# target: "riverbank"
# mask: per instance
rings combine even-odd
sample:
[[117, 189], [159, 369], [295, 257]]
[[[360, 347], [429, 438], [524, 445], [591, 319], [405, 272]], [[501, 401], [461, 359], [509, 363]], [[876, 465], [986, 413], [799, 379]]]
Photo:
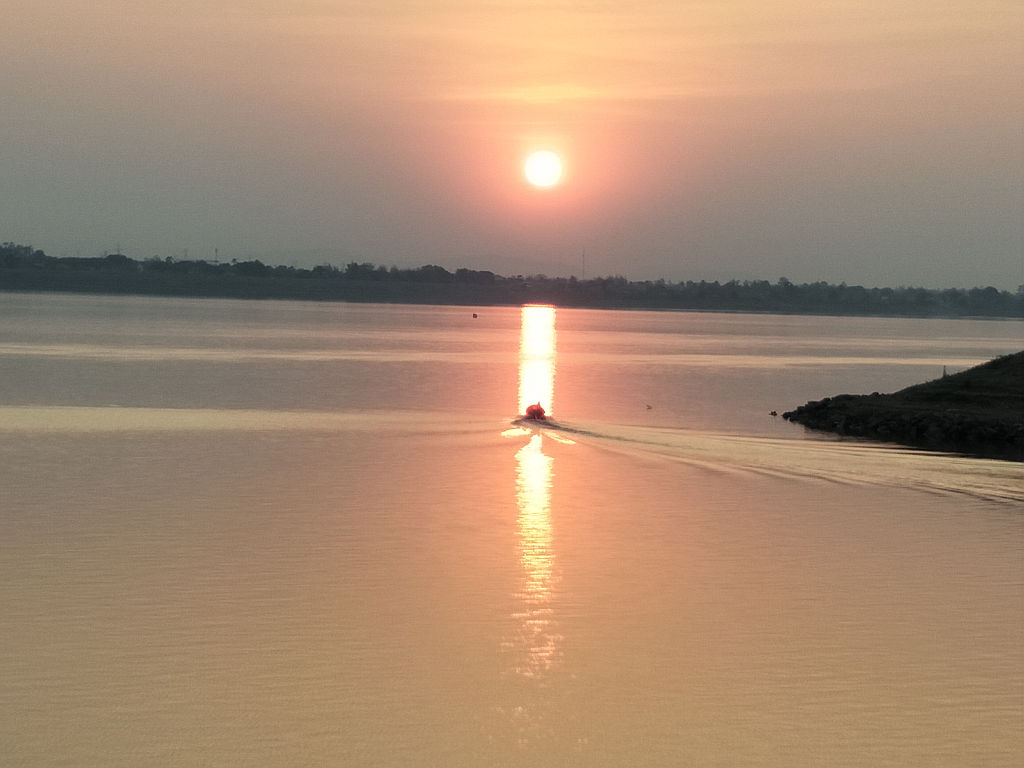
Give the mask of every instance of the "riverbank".
[[461, 268], [451, 272], [437, 265], [400, 269], [352, 262], [341, 268], [327, 264], [310, 268], [266, 265], [259, 261], [230, 262], [164, 259], [135, 260], [121, 254], [90, 258], [49, 256], [30, 247], [0, 243], [0, 291], [63, 292], [217, 298], [301, 300], [448, 305], [513, 306], [528, 303], [550, 303], [558, 306], [603, 309], [650, 309], [892, 317], [981, 317], [995, 319], [1024, 319], [1024, 293], [1011, 294], [993, 287], [939, 290], [909, 287], [883, 288], [819, 282], [797, 285], [782, 277], [777, 281], [630, 281], [620, 275], [585, 279], [532, 275], [501, 276], [490, 271]]
[[965, 371], [913, 386], [891, 394], [850, 395], [844, 394], [810, 402], [784, 414], [784, 418], [812, 429], [930, 449], [1024, 461], [1024, 351], [993, 360]]

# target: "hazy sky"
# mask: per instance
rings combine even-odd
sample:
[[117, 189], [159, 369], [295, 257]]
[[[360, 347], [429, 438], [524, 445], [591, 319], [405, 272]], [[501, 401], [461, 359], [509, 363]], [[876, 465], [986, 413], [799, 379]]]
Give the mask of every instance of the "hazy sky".
[[[465, 266], [508, 274], [580, 275], [584, 249], [587, 276], [622, 274], [632, 279], [777, 279], [939, 287], [990, 285], [1014, 291], [1024, 280], [1024, 9], [1019, 0], [546, 0], [4, 0], [0, 44], [0, 239], [32, 245], [52, 255], [101, 255], [119, 248], [130, 257], [246, 258], [297, 265], [367, 261], [386, 266]], [[522, 177], [523, 156], [531, 148], [555, 149], [567, 165], [564, 183], [551, 190], [532, 190]]]

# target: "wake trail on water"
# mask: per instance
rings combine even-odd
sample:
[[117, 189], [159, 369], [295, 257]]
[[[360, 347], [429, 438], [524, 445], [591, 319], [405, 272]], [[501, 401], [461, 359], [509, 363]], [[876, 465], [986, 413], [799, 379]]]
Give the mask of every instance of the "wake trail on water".
[[921, 451], [880, 444], [837, 440], [785, 439], [756, 436], [733, 435], [665, 427], [646, 427], [597, 422], [569, 423], [548, 420], [544, 422], [518, 423], [519, 430], [538, 431], [560, 442], [578, 442], [635, 455], [654, 455], [721, 473], [770, 475], [800, 482], [830, 482], [857, 485], [872, 485], [947, 494], [962, 494], [991, 501], [1012, 504], [1024, 502], [1024, 464], [1019, 463]]

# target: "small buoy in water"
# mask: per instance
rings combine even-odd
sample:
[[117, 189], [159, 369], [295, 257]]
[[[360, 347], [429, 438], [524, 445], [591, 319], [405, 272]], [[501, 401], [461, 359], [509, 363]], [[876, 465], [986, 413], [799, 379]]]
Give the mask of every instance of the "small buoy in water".
[[475, 320], [478, 316], [477, 313], [473, 313], [472, 316]]

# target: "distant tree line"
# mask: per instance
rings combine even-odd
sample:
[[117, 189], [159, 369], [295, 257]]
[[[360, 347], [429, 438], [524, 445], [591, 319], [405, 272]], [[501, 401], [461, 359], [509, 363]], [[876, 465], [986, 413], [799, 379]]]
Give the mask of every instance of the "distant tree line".
[[776, 281], [630, 281], [619, 275], [582, 280], [534, 275], [501, 276], [489, 271], [460, 268], [453, 272], [435, 265], [404, 269], [352, 262], [341, 268], [329, 264], [308, 268], [267, 265], [258, 260], [222, 262], [154, 257], [141, 261], [116, 253], [100, 257], [52, 257], [29, 246], [5, 243], [0, 244], [0, 290], [27, 290], [241, 298], [268, 298], [482, 305], [539, 302], [578, 307], [674, 309], [891, 316], [970, 316], [1024, 318], [1024, 285], [1015, 294], [992, 287], [938, 290], [915, 287], [877, 288], [821, 282], [796, 284], [784, 277]]

